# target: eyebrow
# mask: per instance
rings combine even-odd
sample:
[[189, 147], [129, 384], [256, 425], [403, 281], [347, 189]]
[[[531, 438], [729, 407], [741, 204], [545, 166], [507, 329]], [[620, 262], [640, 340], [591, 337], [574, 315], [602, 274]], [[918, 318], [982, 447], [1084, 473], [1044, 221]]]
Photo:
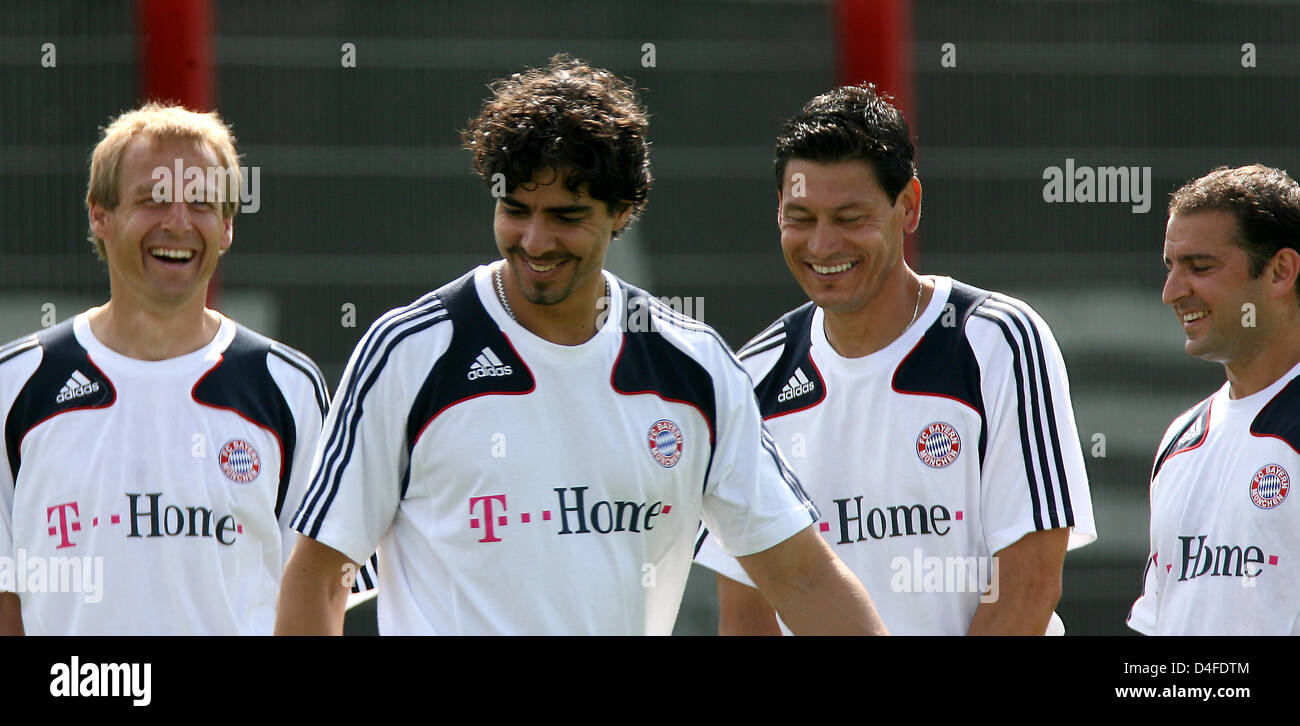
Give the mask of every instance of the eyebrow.
[[[552, 214], [561, 215], [583, 213], [589, 212], [593, 209], [591, 205], [581, 204], [573, 204], [569, 205], [545, 207], [542, 211]], [[504, 196], [501, 201], [505, 204], [512, 207], [527, 210], [531, 208], [529, 206], [510, 196]]]
[[[1193, 253], [1178, 256], [1175, 260], [1181, 263], [1187, 263], [1202, 260], [1217, 261], [1217, 257], [1211, 254], [1205, 253]], [[1164, 255], [1163, 260], [1167, 267], [1171, 264], [1171, 259]]]
[[[863, 202], [854, 201], [838, 206], [831, 210], [832, 214], [863, 206]], [[798, 202], [788, 201], [783, 206], [784, 209], [791, 211], [797, 211], [810, 212], [808, 208]]]

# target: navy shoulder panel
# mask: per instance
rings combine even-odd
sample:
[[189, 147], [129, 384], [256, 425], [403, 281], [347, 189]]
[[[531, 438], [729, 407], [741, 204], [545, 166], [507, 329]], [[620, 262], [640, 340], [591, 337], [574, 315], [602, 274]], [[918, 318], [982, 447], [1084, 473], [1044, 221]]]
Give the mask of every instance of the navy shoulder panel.
[[896, 368], [892, 382], [895, 391], [903, 394], [936, 396], [954, 399], [976, 410], [983, 416], [984, 412], [980, 382], [980, 367], [964, 331], [967, 321], [977, 306], [989, 297], [991, 293], [954, 281], [945, 310], [925, 332], [920, 341]]
[[[624, 313], [630, 318], [624, 321], [622, 344], [611, 374], [611, 386], [618, 393], [628, 395], [650, 393], [667, 400], [688, 404], [698, 409], [705, 418], [710, 431], [711, 447], [716, 443], [717, 419], [716, 394], [711, 374], [698, 362], [664, 338], [655, 326], [675, 324], [704, 332], [708, 330], [702, 323], [668, 312], [652, 312], [651, 308], [655, 305], [649, 293], [624, 283]], [[652, 315], [667, 316], [665, 321], [648, 324]], [[642, 315], [642, 323], [632, 324], [637, 315]]]
[[[1192, 409], [1193, 412], [1181, 429], [1171, 438], [1169, 443], [1158, 455], [1154, 463], [1150, 478], [1153, 482], [1164, 463], [1173, 455], [1196, 448], [1203, 443], [1208, 433], [1210, 412], [1213, 396], [1200, 403]], [[1252, 424], [1252, 433], [1255, 425]], [[1256, 422], [1260, 421], [1257, 416]]]
[[292, 473], [292, 466], [297, 443], [296, 425], [292, 411], [270, 372], [267, 362], [274, 341], [237, 324], [235, 337], [223, 353], [219, 362], [199, 379], [192, 391], [193, 400], [203, 405], [233, 411], [253, 423], [272, 432], [280, 442], [282, 454], [275, 511], [278, 518], [284, 503]]
[[987, 441], [986, 409], [982, 397], [980, 367], [965, 333], [965, 327], [971, 315], [992, 293], [954, 280], [943, 312], [925, 332], [922, 338], [895, 370], [891, 384], [895, 392], [908, 395], [932, 396], [951, 399], [966, 405], [978, 413], [981, 423], [979, 445], [980, 459], [983, 460]]
[[20, 464], [20, 443], [27, 432], [51, 417], [74, 410], [105, 408], [116, 402], [116, 391], [110, 380], [90, 359], [88, 353], [76, 340], [73, 326], [75, 318], [36, 333], [36, 339], [42, 350], [42, 359], [37, 369], [22, 388], [13, 405], [5, 422], [5, 440], [10, 470], [16, 483]]
[[1263, 437], [1273, 437], [1281, 439], [1300, 454], [1300, 375], [1290, 381], [1278, 394], [1263, 407], [1252, 422], [1250, 429], [1252, 435]]
[[[438, 290], [436, 294], [453, 325], [452, 339], [448, 348], [431, 368], [415, 398], [407, 418], [406, 431], [408, 452], [413, 448], [421, 433], [435, 417], [453, 405], [484, 395], [514, 395], [530, 393], [536, 386], [531, 372], [484, 307], [475, 288], [475, 277], [472, 272]], [[404, 496], [408, 484], [409, 466], [403, 477], [402, 492]]]
[[[782, 354], [762, 380], [756, 383], [755, 391], [761, 414], [764, 420], [817, 406], [826, 398], [826, 387], [823, 379], [811, 358], [811, 326], [816, 307], [811, 301], [781, 317], [784, 334]], [[747, 356], [759, 354], [779, 343], [756, 345]]]

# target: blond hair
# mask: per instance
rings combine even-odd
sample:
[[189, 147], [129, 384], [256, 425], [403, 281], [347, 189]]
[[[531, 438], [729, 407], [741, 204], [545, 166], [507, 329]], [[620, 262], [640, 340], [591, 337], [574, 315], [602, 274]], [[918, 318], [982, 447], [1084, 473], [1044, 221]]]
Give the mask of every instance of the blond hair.
[[[220, 207], [223, 219], [233, 218], [238, 211], [242, 178], [233, 133], [216, 112], [198, 113], [179, 105], [150, 102], [138, 108], [121, 114], [105, 127], [101, 138], [92, 153], [86, 199], [87, 210], [95, 204], [109, 210], [115, 209], [120, 201], [120, 164], [126, 148], [133, 139], [142, 137], [154, 140], [188, 140], [202, 142], [217, 155], [219, 164], [226, 169], [227, 188], [223, 190]], [[91, 230], [89, 238], [101, 260], [106, 258], [104, 243]]]

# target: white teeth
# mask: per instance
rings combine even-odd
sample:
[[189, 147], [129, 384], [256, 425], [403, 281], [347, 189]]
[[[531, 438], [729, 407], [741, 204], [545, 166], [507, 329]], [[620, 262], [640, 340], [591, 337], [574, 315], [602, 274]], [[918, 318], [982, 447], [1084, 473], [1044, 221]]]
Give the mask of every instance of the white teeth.
[[855, 263], [845, 263], [843, 264], [831, 267], [827, 267], [814, 264], [811, 265], [818, 274], [833, 274], [850, 269]]
[[194, 256], [194, 252], [189, 250], [155, 248], [149, 252], [157, 258], [180, 260], [186, 261], [190, 259]]
[[1195, 312], [1184, 314], [1182, 318], [1184, 322], [1191, 322], [1203, 318], [1208, 314], [1204, 311]]
[[560, 264], [559, 260], [548, 265], [539, 265], [529, 260], [526, 260], [527, 264], [533, 271], [540, 272], [546, 272], [554, 268]]

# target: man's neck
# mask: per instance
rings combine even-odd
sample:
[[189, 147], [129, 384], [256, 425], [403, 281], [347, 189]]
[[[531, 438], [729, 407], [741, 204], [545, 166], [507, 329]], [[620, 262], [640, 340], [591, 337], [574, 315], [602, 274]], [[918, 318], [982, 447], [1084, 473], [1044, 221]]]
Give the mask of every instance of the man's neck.
[[605, 279], [602, 271], [593, 284], [584, 289], [575, 288], [568, 298], [554, 305], [540, 305], [529, 302], [516, 292], [519, 287], [507, 279], [503, 287], [516, 321], [532, 334], [558, 345], [575, 346], [586, 342], [596, 335], [598, 314], [603, 309], [607, 310], [613, 302], [607, 300], [605, 309], [598, 305], [599, 298], [605, 295]]
[[204, 307], [200, 298], [197, 303], [172, 311], [156, 311], [111, 301], [100, 307], [92, 309], [89, 316], [91, 330], [97, 339], [111, 350], [127, 357], [147, 361], [166, 360], [199, 350], [211, 342], [220, 328], [221, 320], [217, 313]]
[[[824, 328], [829, 343], [841, 357], [856, 358], [872, 354], [888, 346], [908, 329], [929, 303], [934, 291], [934, 283], [907, 270], [907, 274], [892, 282], [868, 305], [856, 310], [840, 313], [824, 310]], [[918, 284], [922, 287], [918, 298]]]
[[1231, 399], [1239, 399], [1257, 393], [1273, 384], [1300, 362], [1300, 323], [1282, 327], [1280, 335], [1272, 338], [1266, 346], [1243, 359], [1224, 365]]

